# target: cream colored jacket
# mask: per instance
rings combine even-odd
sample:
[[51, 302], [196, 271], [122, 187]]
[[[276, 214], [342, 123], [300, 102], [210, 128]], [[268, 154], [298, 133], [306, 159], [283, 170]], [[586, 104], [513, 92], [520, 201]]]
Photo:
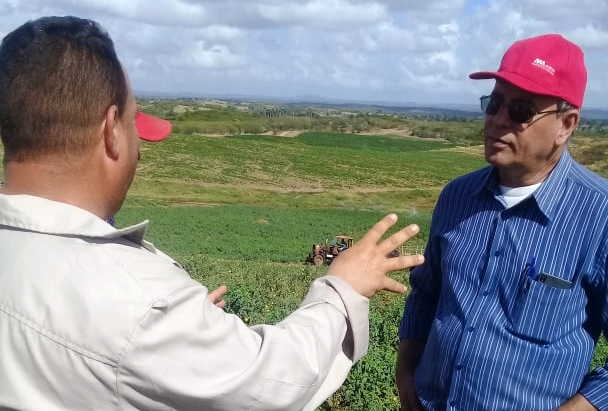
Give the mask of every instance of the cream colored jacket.
[[147, 222], [118, 230], [88, 212], [74, 206], [25, 195], [0, 195], [0, 407], [29, 410], [261, 410], [314, 409], [342, 384], [352, 364], [366, 353], [368, 342], [368, 301], [339, 278], [328, 276], [317, 279], [312, 285], [300, 308], [276, 325], [247, 326], [237, 316], [226, 313], [209, 302], [207, 289], [195, 281], [175, 262], [143, 239]]

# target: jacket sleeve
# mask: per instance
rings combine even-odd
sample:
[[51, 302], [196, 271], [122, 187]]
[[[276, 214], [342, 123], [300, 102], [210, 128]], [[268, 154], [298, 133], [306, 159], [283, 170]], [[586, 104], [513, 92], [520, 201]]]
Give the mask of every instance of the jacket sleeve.
[[411, 271], [410, 280], [411, 291], [407, 298], [403, 316], [399, 330], [399, 340], [410, 339], [426, 341], [435, 313], [438, 301], [442, 278], [441, 267], [441, 251], [438, 236], [438, 228], [442, 214], [441, 210], [444, 202], [445, 190], [440, 197], [433, 213], [429, 236], [424, 255], [425, 262]]
[[169, 409], [242, 410], [295, 410], [316, 408], [342, 384], [354, 362], [366, 353], [368, 341], [368, 299], [358, 294], [346, 283], [336, 277], [326, 276], [316, 280], [298, 309], [277, 325], [260, 325], [249, 327], [236, 316], [225, 312], [210, 303], [206, 288], [194, 283], [153, 304], [134, 333], [117, 370], [117, 397], [123, 409], [165, 410]]

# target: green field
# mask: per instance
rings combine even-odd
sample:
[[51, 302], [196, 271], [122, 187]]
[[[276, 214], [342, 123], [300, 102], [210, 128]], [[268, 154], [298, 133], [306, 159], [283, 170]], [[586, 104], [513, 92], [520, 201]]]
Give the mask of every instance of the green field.
[[360, 135], [345, 135], [321, 133], [306, 133], [296, 138], [261, 136], [211, 137], [192, 135], [179, 135], [155, 146], [145, 146], [142, 151], [143, 160], [131, 194], [133, 198], [152, 199], [177, 203], [223, 204], [245, 204], [276, 207], [311, 208], [390, 209], [403, 210], [420, 207], [430, 209], [442, 185], [451, 178], [483, 164], [479, 156], [461, 152], [462, 148], [441, 142], [397, 137], [379, 137]]
[[[215, 207], [142, 205], [130, 205], [121, 212], [118, 221], [120, 225], [133, 223], [145, 217], [152, 219], [149, 236], [157, 246], [175, 256], [182, 262], [193, 277], [212, 289], [224, 283], [229, 286], [227, 311], [236, 313], [248, 324], [278, 322], [297, 307], [313, 279], [324, 274], [327, 268], [318, 268], [302, 263], [313, 241], [321, 241], [335, 233], [347, 232], [357, 236], [382, 216], [383, 212], [327, 209], [294, 209], [228, 205]], [[398, 409], [398, 401], [393, 386], [394, 355], [397, 342], [397, 328], [402, 313], [403, 298], [383, 293], [372, 301], [371, 351], [356, 367], [344, 388], [333, 397], [326, 407], [361, 410], [368, 409]], [[401, 214], [402, 220], [418, 223], [426, 230], [431, 216], [425, 213], [417, 216]], [[403, 271], [394, 278], [407, 281]]]
[[[460, 147], [446, 141], [390, 136], [374, 136], [327, 133], [305, 133], [295, 138], [262, 135], [213, 137], [191, 134], [177, 134], [161, 144], [144, 146], [136, 181], [125, 206], [118, 217], [118, 225], [126, 225], [148, 218], [152, 221], [147, 237], [157, 246], [183, 262], [193, 277], [212, 288], [224, 283], [230, 287], [227, 310], [236, 313], [248, 323], [277, 322], [296, 307], [313, 279], [324, 274], [326, 269], [305, 265], [303, 261], [313, 242], [321, 242], [337, 234], [349, 234], [357, 238], [372, 224], [387, 212], [398, 211], [401, 224], [416, 222], [423, 228], [414, 245], [420, 247], [426, 240], [431, 213], [437, 194], [443, 185], [453, 178], [484, 165], [483, 159], [474, 148]], [[393, 378], [398, 326], [403, 308], [403, 297], [382, 293], [372, 301], [370, 353], [354, 368], [346, 383], [322, 408], [351, 410], [399, 409]], [[594, 360], [597, 365], [608, 356], [608, 345], [602, 341]], [[402, 272], [395, 277], [407, 282], [407, 273]]]
[[[143, 100], [139, 102], [141, 107], [147, 111], [172, 121], [174, 132], [180, 134], [221, 135], [262, 134], [266, 133], [279, 134], [283, 131], [293, 130], [342, 133], [360, 133], [383, 129], [393, 129], [408, 130], [408, 135], [425, 138], [439, 138], [463, 145], [479, 144], [481, 140], [482, 120], [478, 118], [449, 118], [445, 115], [439, 115], [434, 119], [411, 116], [403, 113], [388, 112], [369, 107], [337, 107], [293, 106], [289, 107], [266, 104], [256, 105], [262, 110], [255, 110], [255, 104], [229, 104], [218, 102], [208, 102]], [[270, 116], [264, 115], [264, 111], [275, 113]]]
[[[147, 239], [183, 263], [193, 277], [211, 289], [223, 283], [229, 286], [227, 311], [238, 314], [248, 324], [277, 322], [296, 308], [313, 279], [325, 273], [326, 267], [316, 268], [303, 263], [312, 244], [324, 241], [337, 234], [348, 234], [358, 238], [376, 221], [388, 212], [398, 212], [401, 225], [419, 223], [422, 232], [411, 243], [412, 250], [421, 248], [426, 241], [433, 206], [442, 187], [453, 178], [485, 165], [480, 148], [469, 145], [479, 129], [479, 122], [438, 122], [418, 120], [405, 123], [418, 138], [399, 135], [372, 135], [306, 132], [294, 137], [267, 135], [206, 136], [198, 133], [201, 128], [217, 127], [220, 132], [229, 124], [262, 121], [250, 115], [211, 110], [173, 117], [178, 132], [160, 144], [142, 144], [142, 157], [135, 180], [124, 207], [117, 217], [118, 226], [124, 226], [146, 219], [151, 219]], [[399, 404], [393, 379], [398, 327], [403, 308], [403, 297], [382, 293], [371, 302], [370, 348], [368, 355], [356, 365], [341, 389], [323, 405], [323, 409], [377, 410], [398, 409]], [[585, 137], [574, 141], [572, 150], [577, 158], [604, 175], [608, 174], [608, 146], [603, 139]], [[350, 123], [365, 121], [367, 125], [393, 127], [405, 122], [388, 118], [356, 117]], [[594, 367], [608, 359], [608, 344], [602, 339], [593, 361]], [[407, 272], [400, 272], [394, 277], [407, 283]], [[161, 106], [159, 114], [171, 113], [171, 105]]]

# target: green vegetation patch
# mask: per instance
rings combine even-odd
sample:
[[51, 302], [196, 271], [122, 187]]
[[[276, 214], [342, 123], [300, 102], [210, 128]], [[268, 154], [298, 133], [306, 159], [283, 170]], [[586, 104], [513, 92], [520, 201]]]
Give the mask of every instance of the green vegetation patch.
[[[410, 246], [410, 250], [422, 249], [426, 241], [432, 208], [439, 192], [449, 180], [485, 165], [482, 149], [470, 146], [481, 143], [481, 121], [434, 121], [377, 114], [336, 115], [335, 111], [307, 116], [286, 116], [273, 118], [214, 105], [203, 106], [189, 101], [146, 101], [145, 110], [173, 121], [174, 134], [161, 144], [142, 144], [142, 156], [137, 175], [125, 205], [117, 217], [118, 225], [123, 226], [151, 219], [147, 239], [183, 263], [193, 278], [212, 289], [222, 284], [228, 284], [227, 311], [239, 315], [247, 324], [276, 323], [296, 308], [313, 280], [326, 273], [326, 267], [317, 268], [303, 263], [313, 244], [331, 240], [335, 234], [347, 234], [358, 238], [375, 222], [389, 211], [399, 211], [399, 226], [414, 222], [423, 229]], [[403, 297], [382, 293], [371, 301], [369, 353], [355, 366], [342, 388], [323, 405], [322, 409], [397, 410], [399, 406], [394, 377], [398, 325], [403, 311]], [[575, 139], [571, 147], [575, 157], [598, 172], [608, 176], [608, 145], [605, 140], [587, 133], [583, 137]], [[395, 129], [417, 137], [344, 134], [378, 129]], [[601, 338], [591, 367], [602, 366], [608, 358], [608, 342]], [[308, 131], [294, 138], [259, 134], [281, 130]], [[393, 277], [407, 283], [407, 272], [398, 272]], [[200, 134], [235, 134], [217, 137]]]
[[423, 138], [442, 138], [454, 143], [463, 145], [480, 144], [483, 142], [483, 120], [444, 121], [413, 119], [408, 119], [407, 123], [411, 131], [412, 135]]
[[[132, 199], [117, 217], [120, 226], [151, 218], [151, 223], [147, 238], [182, 262], [191, 276], [211, 289], [223, 284], [228, 284], [227, 311], [239, 315], [247, 324], [276, 323], [296, 308], [314, 279], [327, 273], [325, 267], [318, 268], [302, 263], [310, 249], [311, 244], [341, 233], [351, 234], [357, 238], [374, 222], [386, 213], [379, 211], [263, 208], [247, 206], [192, 207], [170, 206]], [[389, 293], [381, 293], [372, 300], [370, 315], [370, 346], [368, 354], [355, 366], [341, 389], [323, 405], [321, 409], [384, 410], [399, 410], [399, 403], [394, 381], [395, 361], [398, 344], [398, 327], [403, 311], [403, 298]], [[427, 239], [430, 214], [415, 216], [403, 214], [400, 219], [399, 226], [412, 222], [418, 223], [423, 230], [414, 242], [421, 246]], [[593, 359], [593, 367], [603, 365], [608, 358], [608, 344], [602, 338]], [[393, 277], [406, 283], [408, 274], [404, 271], [396, 273]]]
[[[317, 268], [302, 262], [313, 244], [343, 233], [359, 237], [386, 212], [374, 211], [306, 209], [278, 209], [243, 206], [199, 207], [168, 207], [143, 201], [132, 201], [116, 216], [120, 226], [137, 222], [147, 217], [152, 221], [146, 237], [161, 249], [178, 258], [194, 278], [212, 290], [223, 283], [229, 286], [227, 311], [237, 314], [248, 324], [277, 323], [296, 308], [314, 279], [326, 273], [326, 267]], [[398, 401], [393, 379], [397, 340], [397, 330], [403, 307], [403, 297], [383, 292], [372, 301], [370, 320], [370, 353], [356, 365], [344, 386], [323, 406], [327, 409], [398, 409]], [[399, 227], [415, 222], [421, 226], [421, 233], [413, 243], [422, 248], [426, 240], [430, 214], [417, 216], [400, 215]], [[404, 271], [394, 274], [395, 279], [405, 282], [408, 274]]]
[[[248, 324], [273, 324], [282, 320], [291, 312], [296, 309], [314, 279], [327, 273], [325, 267], [317, 268], [309, 265], [254, 261], [244, 263], [233, 260], [217, 259], [202, 255], [193, 255], [182, 261], [193, 277], [212, 289], [222, 284], [227, 284], [229, 288], [226, 311], [237, 314]], [[399, 410], [399, 402], [394, 382], [395, 361], [398, 341], [397, 332], [403, 308], [404, 297], [387, 293], [382, 293], [372, 300], [370, 311], [370, 345], [368, 353], [353, 369], [342, 387], [320, 409], [383, 410]], [[407, 273], [402, 271], [392, 276], [396, 279], [406, 283]]]
[[366, 150], [386, 152], [420, 152], [438, 149], [443, 149], [455, 146], [440, 140], [427, 140], [390, 136], [367, 135], [312, 132], [308, 132], [299, 135], [297, 139], [306, 145], [315, 146], [337, 148], [344, 148], [356, 150]]
[[[359, 238], [374, 223], [387, 213], [386, 212], [337, 209], [328, 209], [263, 208], [248, 206], [217, 206], [205, 207], [193, 206], [169, 207], [145, 202], [124, 207], [117, 217], [118, 224], [122, 226], [136, 223], [146, 219], [151, 220], [147, 237], [159, 248], [177, 257], [182, 258], [193, 255], [204, 255], [210, 257], [246, 261], [285, 262], [294, 263], [303, 262], [313, 243], [322, 243], [327, 239], [331, 241], [336, 234], [344, 234]], [[400, 219], [401, 226], [407, 223], [418, 223], [425, 233], [430, 220], [430, 214], [409, 215], [404, 213]], [[418, 241], [421, 248], [425, 241], [424, 235], [420, 235]]]
[[[483, 158], [475, 154], [445, 151], [440, 149], [453, 147], [445, 143], [402, 138], [311, 133], [297, 138], [262, 136], [212, 137], [176, 134], [162, 144], [143, 147], [139, 175], [148, 180], [195, 182], [230, 185], [248, 185], [254, 188], [277, 188], [289, 191], [304, 191], [315, 192], [336, 189], [347, 189], [368, 190], [380, 188], [384, 191], [442, 186], [454, 177], [471, 171], [484, 165]], [[322, 144], [323, 139], [327, 139], [327, 144]]]

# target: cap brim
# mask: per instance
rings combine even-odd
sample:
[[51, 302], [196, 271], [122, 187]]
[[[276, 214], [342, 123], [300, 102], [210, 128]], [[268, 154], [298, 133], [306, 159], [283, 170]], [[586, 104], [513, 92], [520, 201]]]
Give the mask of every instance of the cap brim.
[[135, 120], [140, 139], [152, 142], [157, 142], [163, 140], [171, 133], [172, 127], [171, 123], [169, 121], [141, 112], [137, 112]]
[[551, 90], [545, 87], [540, 86], [536, 83], [526, 78], [514, 73], [506, 72], [495, 72], [483, 71], [481, 72], [476, 72], [469, 74], [469, 78], [476, 80], [483, 79], [500, 79], [528, 92], [535, 94], [551, 96], [561, 98], [563, 98], [559, 90]]
[[474, 79], [487, 79], [496, 78], [498, 74], [499, 73], [495, 72], [482, 71], [480, 72], [476, 72], [469, 74], [469, 78]]

